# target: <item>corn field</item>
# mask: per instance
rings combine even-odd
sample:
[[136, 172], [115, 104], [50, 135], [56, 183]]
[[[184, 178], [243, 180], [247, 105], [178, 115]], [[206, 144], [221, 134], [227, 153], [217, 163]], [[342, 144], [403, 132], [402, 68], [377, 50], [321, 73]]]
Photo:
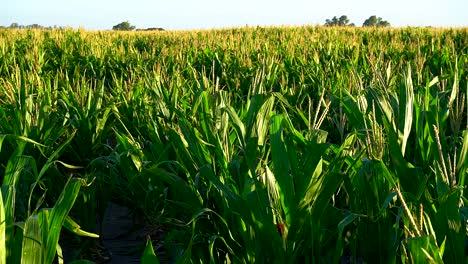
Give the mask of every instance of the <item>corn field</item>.
[[[125, 206], [144, 217], [146, 225], [165, 229], [163, 240], [148, 236], [140, 251], [142, 263], [159, 263], [158, 255], [164, 253], [174, 263], [466, 263], [468, 209], [465, 180], [468, 170], [468, 29], [405, 28], [399, 29], [312, 27], [257, 28], [248, 27], [208, 31], [114, 32], [71, 30], [0, 30], [0, 173], [2, 181], [0, 205], [0, 263], [64, 263], [63, 255], [68, 249], [61, 242], [65, 232], [81, 243], [83, 252], [101, 235], [95, 221], [101, 221], [110, 202]], [[88, 253], [88, 263], [95, 261]], [[76, 257], [75, 264], [85, 261]]]

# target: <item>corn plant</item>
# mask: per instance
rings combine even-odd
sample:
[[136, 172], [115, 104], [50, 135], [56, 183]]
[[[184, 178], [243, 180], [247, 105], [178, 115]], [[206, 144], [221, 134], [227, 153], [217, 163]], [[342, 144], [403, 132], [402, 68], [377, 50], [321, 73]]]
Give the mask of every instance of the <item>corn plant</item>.
[[109, 200], [129, 207], [135, 216], [143, 216], [146, 225], [161, 226], [166, 230], [164, 239], [147, 234], [142, 261], [156, 261], [162, 246], [174, 262], [302, 262], [306, 263], [375, 262], [381, 263], [464, 262], [467, 218], [465, 183], [468, 145], [467, 92], [467, 30], [426, 28], [384, 29], [328, 28], [306, 26], [286, 28], [251, 27], [203, 31], [129, 32], [88, 32], [81, 30], [0, 30], [0, 133], [5, 139], [0, 156], [0, 172], [4, 175], [0, 216], [6, 222], [0, 228], [0, 242], [5, 229], [5, 260], [20, 259], [21, 251], [37, 252], [40, 259], [47, 262], [55, 255], [56, 237], [46, 238], [52, 225], [93, 231], [96, 216], [102, 220]]
[[[43, 147], [38, 143], [24, 137], [17, 137], [10, 135], [1, 135], [0, 148], [4, 140], [18, 141], [19, 145], [8, 161], [3, 179], [1, 196], [0, 213], [2, 219], [1, 230], [1, 254], [0, 258], [2, 263], [52, 263], [58, 252], [59, 262], [63, 263], [61, 259], [61, 249], [58, 243], [61, 228], [65, 227], [76, 234], [93, 237], [98, 236], [81, 230], [80, 226], [68, 216], [81, 187], [88, 184], [81, 179], [70, 178], [67, 182], [55, 205], [51, 208], [40, 208], [45, 198], [45, 194], [38, 200], [36, 205], [32, 204], [33, 193], [36, 186], [45, 187], [41, 179], [50, 167], [54, 165], [56, 156], [66, 144], [54, 152], [45, 165], [38, 171], [34, 158], [23, 154], [26, 143], [34, 144]], [[26, 171], [31, 172], [34, 181], [29, 192], [28, 209], [26, 220], [22, 221], [15, 215], [17, 204], [17, 192], [20, 188], [21, 177], [27, 177]], [[69, 164], [61, 163], [66, 166], [71, 167]]]

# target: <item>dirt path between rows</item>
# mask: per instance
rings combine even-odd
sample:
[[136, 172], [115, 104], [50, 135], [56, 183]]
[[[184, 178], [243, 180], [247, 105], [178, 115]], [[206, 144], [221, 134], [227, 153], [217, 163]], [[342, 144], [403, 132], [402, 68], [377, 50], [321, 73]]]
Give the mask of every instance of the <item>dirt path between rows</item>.
[[[64, 255], [64, 263], [68, 263], [79, 258], [84, 258], [93, 261], [98, 264], [123, 264], [140, 263], [147, 237], [151, 237], [153, 243], [153, 247], [159, 259], [161, 264], [173, 263], [166, 257], [162, 242], [164, 235], [163, 231], [147, 224], [135, 224], [134, 219], [128, 208], [110, 202], [106, 210], [102, 224], [102, 233], [100, 238], [94, 241], [92, 251], [92, 256], [74, 255], [80, 248], [83, 249], [83, 246], [76, 242], [73, 238], [73, 234], [69, 233], [66, 235], [62, 236], [60, 244], [62, 246]], [[100, 229], [98, 224], [96, 230]]]
[[133, 222], [132, 218], [129, 214], [129, 210], [127, 208], [119, 206], [113, 203], [110, 203], [106, 211], [102, 228], [102, 241], [104, 248], [108, 251], [110, 259], [109, 263], [113, 264], [140, 263], [141, 255], [134, 251], [142, 246], [143, 241], [131, 232], [133, 226]]
[[[144, 226], [136, 227], [132, 217], [128, 208], [112, 203], [109, 204], [104, 217], [102, 229], [102, 240], [104, 248], [109, 252], [110, 260], [106, 263], [115, 264], [140, 263], [143, 250], [145, 245], [146, 239], [149, 234], [154, 235], [155, 231], [154, 229], [148, 226]], [[161, 263], [170, 263], [162, 250], [162, 246], [158, 248], [154, 248]], [[157, 247], [157, 243], [153, 242], [153, 246]]]

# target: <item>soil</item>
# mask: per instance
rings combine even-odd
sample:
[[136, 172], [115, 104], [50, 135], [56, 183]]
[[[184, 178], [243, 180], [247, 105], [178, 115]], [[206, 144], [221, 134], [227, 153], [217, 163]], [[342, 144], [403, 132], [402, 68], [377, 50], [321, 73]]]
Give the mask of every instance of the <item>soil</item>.
[[135, 250], [142, 247], [144, 242], [131, 232], [133, 228], [133, 222], [132, 218], [129, 214], [129, 210], [127, 208], [119, 206], [113, 203], [110, 203], [106, 211], [102, 228], [102, 243], [105, 249], [109, 251], [110, 259], [109, 263], [113, 264], [136, 263], [140, 263], [141, 254], [136, 254]]
[[164, 251], [163, 242], [165, 233], [161, 228], [152, 226], [144, 223], [136, 223], [135, 218], [130, 213], [129, 209], [111, 202], [107, 207], [102, 226], [102, 233], [99, 240], [95, 240], [91, 249], [92, 256], [73, 255], [74, 252], [83, 246], [73, 242], [70, 236], [65, 236], [60, 242], [63, 249], [64, 257], [64, 262], [67, 263], [77, 258], [83, 258], [94, 261], [96, 263], [123, 264], [140, 263], [142, 254], [147, 238], [152, 239], [154, 249], [161, 263], [172, 263], [167, 257]]

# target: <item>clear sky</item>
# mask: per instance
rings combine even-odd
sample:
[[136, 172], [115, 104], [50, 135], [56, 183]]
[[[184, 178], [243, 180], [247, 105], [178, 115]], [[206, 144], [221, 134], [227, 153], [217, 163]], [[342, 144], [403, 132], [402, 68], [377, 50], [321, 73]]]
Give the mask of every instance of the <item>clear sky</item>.
[[137, 28], [158, 27], [169, 29], [187, 29], [218, 28], [251, 25], [312, 25], [323, 24], [326, 19], [335, 16], [347, 15], [352, 22], [360, 26], [366, 18], [372, 15], [376, 15], [388, 21], [394, 26], [420, 26], [453, 27], [468, 26], [468, 0], [389, 0], [385, 1], [377, 0], [291, 0], [287, 1], [283, 0], [200, 0], [196, 1], [182, 0], [111, 0], [71, 0], [67, 1], [55, 0], [7, 0], [1, 4], [0, 15], [0, 25], [7, 26], [14, 22], [24, 25], [35, 24], [46, 26], [71, 26], [75, 28], [81, 27], [92, 30], [97, 29], [110, 29], [115, 25], [123, 21], [128, 21]]

